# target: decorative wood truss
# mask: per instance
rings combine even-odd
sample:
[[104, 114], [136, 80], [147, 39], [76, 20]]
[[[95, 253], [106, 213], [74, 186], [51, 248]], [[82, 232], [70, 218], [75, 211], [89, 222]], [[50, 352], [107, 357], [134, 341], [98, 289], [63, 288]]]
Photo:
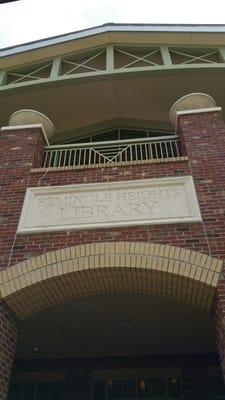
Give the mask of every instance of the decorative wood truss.
[[218, 48], [182, 47], [172, 47], [162, 46], [158, 47], [148, 46], [119, 46], [107, 45], [106, 47], [91, 49], [85, 52], [59, 56], [53, 59], [49, 59], [38, 64], [29, 64], [19, 67], [0, 71], [0, 90], [10, 89], [38, 84], [51, 84], [54, 82], [72, 79], [93, 77], [97, 76], [130, 73], [137, 73], [143, 71], [149, 72], [153, 71], [199, 69], [212, 69], [225, 68], [225, 47]]

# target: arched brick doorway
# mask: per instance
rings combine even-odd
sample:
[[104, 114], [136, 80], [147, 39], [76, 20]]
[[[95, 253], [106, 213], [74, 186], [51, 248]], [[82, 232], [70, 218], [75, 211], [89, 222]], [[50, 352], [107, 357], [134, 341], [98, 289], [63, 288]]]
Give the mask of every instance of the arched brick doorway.
[[171, 246], [153, 244], [137, 242], [97, 242], [91, 244], [81, 245], [51, 252], [38, 257], [27, 260], [1, 272], [1, 293], [2, 299], [13, 311], [19, 319], [23, 319], [35, 313], [67, 300], [95, 294], [108, 293], [126, 293], [131, 292], [165, 296], [169, 296], [183, 302], [193, 304], [207, 310], [211, 309], [215, 288], [217, 284], [222, 265], [222, 261], [200, 253]]
[[2, 302], [14, 313], [19, 320], [25, 320], [66, 301], [72, 301], [97, 295], [132, 294], [150, 295], [158, 297], [168, 297], [174, 300], [191, 305], [209, 314], [212, 308], [215, 291], [223, 261], [192, 251], [170, 246], [137, 242], [98, 242], [54, 251], [35, 258], [30, 259], [13, 266], [0, 273], [1, 283], [0, 289]]

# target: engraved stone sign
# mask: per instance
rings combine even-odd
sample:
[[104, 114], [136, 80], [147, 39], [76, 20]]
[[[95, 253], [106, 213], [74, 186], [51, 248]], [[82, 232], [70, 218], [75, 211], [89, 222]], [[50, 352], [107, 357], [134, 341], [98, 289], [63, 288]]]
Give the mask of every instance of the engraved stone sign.
[[184, 177], [164, 178], [94, 184], [86, 184], [46, 187], [28, 188], [26, 194], [18, 228], [18, 232], [34, 232], [92, 228], [103, 227], [124, 226], [150, 224], [160, 224], [184, 222], [192, 222], [201, 221], [201, 217], [193, 181], [191, 176]]

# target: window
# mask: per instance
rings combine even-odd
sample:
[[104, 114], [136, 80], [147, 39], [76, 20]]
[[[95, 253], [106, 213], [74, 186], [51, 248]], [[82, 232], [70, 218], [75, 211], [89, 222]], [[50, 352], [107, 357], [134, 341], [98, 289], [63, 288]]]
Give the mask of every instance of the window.
[[113, 378], [97, 380], [93, 381], [92, 400], [158, 400], [182, 400], [182, 388], [181, 381], [179, 377], [156, 377], [124, 378]]
[[63, 400], [63, 382], [12, 382], [9, 391], [8, 400]]
[[106, 141], [123, 140], [139, 139], [150, 138], [156, 138], [162, 136], [170, 136], [172, 132], [164, 131], [155, 131], [147, 129], [125, 128], [116, 128], [98, 132], [96, 132], [90, 135], [84, 136], [77, 139], [73, 139], [71, 143], [77, 143]]

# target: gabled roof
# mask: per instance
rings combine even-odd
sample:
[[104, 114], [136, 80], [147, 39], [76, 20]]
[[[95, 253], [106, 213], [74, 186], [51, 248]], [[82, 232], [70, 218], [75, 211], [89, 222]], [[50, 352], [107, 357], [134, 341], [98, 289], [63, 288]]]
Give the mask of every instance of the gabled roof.
[[40, 48], [74, 40], [97, 35], [104, 33], [111, 32], [143, 32], [180, 33], [225, 33], [225, 24], [215, 24], [217, 25], [209, 24], [138, 24], [125, 24], [107, 23], [102, 25], [68, 33], [34, 41], [25, 43], [18, 45], [0, 49], [0, 57], [1, 57]]

